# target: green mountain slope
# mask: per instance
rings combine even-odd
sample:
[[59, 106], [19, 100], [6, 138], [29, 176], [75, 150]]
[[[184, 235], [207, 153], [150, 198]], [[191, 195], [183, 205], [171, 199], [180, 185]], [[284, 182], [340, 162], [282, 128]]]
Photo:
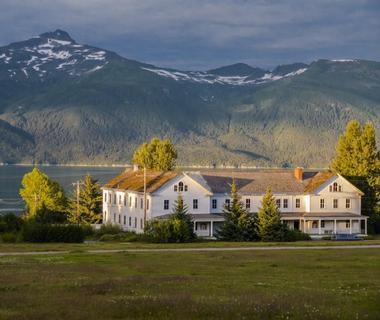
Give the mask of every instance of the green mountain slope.
[[173, 140], [179, 149], [180, 163], [184, 165], [198, 164], [253, 165], [286, 165], [325, 166], [332, 156], [337, 137], [349, 119], [372, 120], [380, 129], [380, 63], [368, 61], [338, 61], [320, 60], [309, 65], [299, 64], [280, 66], [270, 71], [239, 64], [203, 72], [187, 72], [160, 68], [124, 58], [106, 50], [78, 44], [64, 31], [58, 30], [26, 41], [0, 48], [0, 118], [8, 125], [0, 126], [0, 134], [8, 137], [7, 142], [0, 143], [0, 162], [30, 161], [56, 163], [127, 163], [137, 145], [153, 136], [167, 137]]

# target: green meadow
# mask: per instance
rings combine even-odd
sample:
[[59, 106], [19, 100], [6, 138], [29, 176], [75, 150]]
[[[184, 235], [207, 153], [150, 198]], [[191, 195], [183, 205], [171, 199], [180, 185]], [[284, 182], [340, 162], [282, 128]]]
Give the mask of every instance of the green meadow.
[[[20, 256], [0, 256], [0, 319], [204, 319], [380, 319], [380, 249], [249, 251], [193, 252], [154, 252], [90, 254], [73, 245], [61, 245], [58, 249], [72, 250], [68, 254]], [[104, 244], [104, 248], [120, 248], [121, 244]], [[0, 249], [4, 253], [5, 243]], [[31, 244], [25, 251], [33, 249]], [[99, 244], [90, 248], [100, 248]], [[81, 245], [87, 248], [92, 245]], [[202, 246], [212, 246], [208, 243]]]

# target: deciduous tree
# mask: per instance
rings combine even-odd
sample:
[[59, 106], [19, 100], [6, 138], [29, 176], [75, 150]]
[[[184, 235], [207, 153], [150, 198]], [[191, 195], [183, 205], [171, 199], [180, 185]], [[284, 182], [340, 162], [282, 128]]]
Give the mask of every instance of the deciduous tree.
[[38, 211], [44, 207], [55, 212], [64, 212], [66, 209], [67, 200], [65, 196], [64, 191], [58, 183], [49, 179], [49, 177], [37, 168], [34, 168], [30, 173], [25, 174], [21, 182], [22, 186], [19, 193], [26, 203], [27, 207], [27, 217], [30, 218], [34, 217]]

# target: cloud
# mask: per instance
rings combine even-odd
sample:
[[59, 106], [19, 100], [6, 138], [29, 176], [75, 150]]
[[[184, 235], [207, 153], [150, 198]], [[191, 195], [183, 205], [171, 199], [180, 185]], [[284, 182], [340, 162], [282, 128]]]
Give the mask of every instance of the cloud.
[[21, 40], [33, 35], [58, 28], [66, 29], [77, 41], [108, 48], [128, 57], [161, 65], [187, 69], [215, 67], [222, 64], [240, 61], [262, 66], [269, 66], [299, 60], [307, 62], [316, 57], [350, 57], [380, 60], [380, 2], [376, 0], [316, 0], [312, 1], [298, 0], [161, 0], [48, 0], [0, 0], [0, 28], [8, 31], [0, 33], [0, 44]]

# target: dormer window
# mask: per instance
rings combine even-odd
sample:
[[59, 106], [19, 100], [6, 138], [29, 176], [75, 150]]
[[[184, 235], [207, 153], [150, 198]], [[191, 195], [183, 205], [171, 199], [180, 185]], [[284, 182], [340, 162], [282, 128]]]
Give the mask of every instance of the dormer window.
[[186, 184], [184, 187], [184, 191], [187, 192], [188, 190], [188, 186]]
[[183, 184], [183, 182], [179, 182], [178, 185], [174, 185], [174, 192], [183, 192], [183, 191], [187, 192], [188, 190], [188, 186]]
[[338, 190], [338, 185], [335, 181], [333, 184], [333, 192], [337, 192]]
[[174, 192], [177, 192], [178, 190], [178, 186], [176, 185], [174, 185]]
[[184, 187], [183, 182], [179, 182], [178, 187], [179, 192], [183, 192], [184, 191]]
[[334, 182], [333, 184], [329, 186], [329, 191], [332, 192], [342, 192], [342, 187], [340, 184], [339, 186], [337, 182]]

